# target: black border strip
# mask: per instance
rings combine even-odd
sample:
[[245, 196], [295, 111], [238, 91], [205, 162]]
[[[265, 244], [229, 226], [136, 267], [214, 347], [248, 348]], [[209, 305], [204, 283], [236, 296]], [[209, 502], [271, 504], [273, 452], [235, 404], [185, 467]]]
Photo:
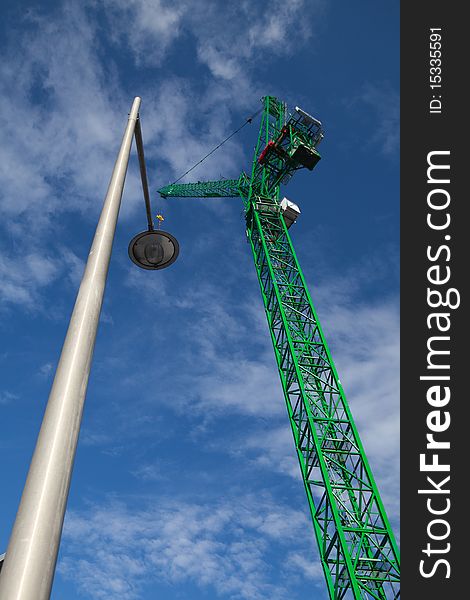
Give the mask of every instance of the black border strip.
[[[463, 510], [469, 491], [465, 489], [469, 474], [465, 464], [470, 457], [466, 442], [470, 435], [467, 431], [467, 405], [470, 401], [466, 387], [468, 319], [465, 315], [468, 293], [466, 266], [470, 233], [466, 217], [467, 192], [466, 175], [470, 170], [463, 145], [469, 128], [464, 106], [468, 69], [466, 65], [468, 32], [460, 3], [430, 1], [421, 3], [401, 2], [401, 522], [402, 598], [437, 600], [468, 597], [465, 574], [470, 571], [464, 550], [464, 541], [470, 532]], [[450, 443], [450, 448], [427, 448], [429, 434], [433, 434], [432, 440]], [[449, 170], [432, 167], [428, 174], [429, 163], [451, 166]], [[430, 84], [439, 82], [441, 76], [441, 87], [430, 88]], [[432, 471], [430, 466], [434, 460], [438, 466]], [[420, 470], [420, 454], [425, 456]], [[436, 354], [437, 349], [450, 354]], [[441, 62], [429, 63], [439, 57]], [[440, 312], [440, 317], [429, 316]]]

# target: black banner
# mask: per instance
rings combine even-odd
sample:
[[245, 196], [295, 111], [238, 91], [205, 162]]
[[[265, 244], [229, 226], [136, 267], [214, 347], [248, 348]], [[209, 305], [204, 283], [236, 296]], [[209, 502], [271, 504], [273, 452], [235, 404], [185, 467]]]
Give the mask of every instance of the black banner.
[[468, 194], [464, 182], [470, 167], [466, 162], [464, 140], [469, 129], [467, 115], [463, 110], [467, 73], [466, 64], [468, 35], [461, 3], [429, 1], [424, 3], [402, 2], [401, 9], [401, 439], [401, 522], [402, 598], [431, 600], [468, 597], [465, 574], [469, 569], [463, 545], [470, 528], [463, 515], [469, 469], [465, 464], [469, 459], [467, 421], [468, 394], [464, 383], [468, 366], [466, 343], [468, 329], [466, 313], [468, 302], [468, 250], [466, 240], [470, 238], [467, 223]]

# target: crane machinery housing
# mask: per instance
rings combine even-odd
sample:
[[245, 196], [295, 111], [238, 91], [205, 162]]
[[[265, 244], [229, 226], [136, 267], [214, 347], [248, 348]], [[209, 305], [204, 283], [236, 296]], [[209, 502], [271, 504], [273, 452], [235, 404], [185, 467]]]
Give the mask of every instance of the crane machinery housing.
[[400, 597], [399, 550], [334, 364], [326, 342], [287, 229], [300, 212], [297, 206], [286, 198], [280, 199], [280, 185], [288, 183], [295, 171], [304, 168], [312, 170], [321, 158], [317, 148], [323, 137], [322, 123], [298, 107], [289, 114], [285, 103], [272, 96], [264, 96], [259, 134], [250, 175], [244, 172], [236, 179], [169, 185], [158, 190], [162, 197], [241, 197], [244, 204], [247, 236], [250, 243], [299, 462], [329, 596], [333, 600], [396, 600]]

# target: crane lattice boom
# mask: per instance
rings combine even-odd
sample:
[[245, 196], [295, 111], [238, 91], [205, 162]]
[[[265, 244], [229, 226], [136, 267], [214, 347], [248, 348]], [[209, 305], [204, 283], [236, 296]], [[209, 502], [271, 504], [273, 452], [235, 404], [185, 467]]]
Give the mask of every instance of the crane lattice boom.
[[236, 180], [170, 185], [158, 191], [165, 197], [215, 197], [240, 196], [244, 200], [247, 234], [251, 246], [280, 377], [330, 599], [395, 600], [399, 598], [399, 552], [364, 450], [324, 337], [286, 226], [279, 200], [279, 188], [300, 168], [312, 169], [320, 158], [317, 147], [323, 136], [321, 123], [300, 109], [288, 117], [285, 104], [272, 96], [263, 97], [264, 109], [250, 178], [244, 173]]

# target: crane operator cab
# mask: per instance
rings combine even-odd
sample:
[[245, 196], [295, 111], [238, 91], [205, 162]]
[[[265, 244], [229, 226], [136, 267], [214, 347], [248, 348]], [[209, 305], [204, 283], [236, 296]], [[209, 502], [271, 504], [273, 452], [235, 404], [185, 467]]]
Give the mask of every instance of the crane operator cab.
[[310, 115], [299, 107], [295, 107], [295, 112], [293, 112], [286, 124], [283, 126], [278, 136], [275, 140], [270, 140], [259, 156], [258, 160], [259, 164], [268, 166], [271, 160], [277, 160], [282, 159], [291, 166], [294, 170], [304, 167], [310, 170], [317, 164], [321, 157], [316, 148], [322, 140], [324, 136], [321, 122]]

